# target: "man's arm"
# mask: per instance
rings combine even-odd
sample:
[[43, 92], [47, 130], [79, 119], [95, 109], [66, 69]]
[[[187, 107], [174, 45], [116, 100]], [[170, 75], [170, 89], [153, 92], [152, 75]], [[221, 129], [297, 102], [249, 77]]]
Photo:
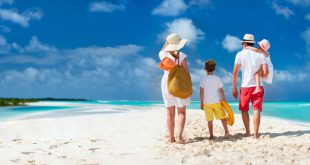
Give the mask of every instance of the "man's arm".
[[233, 79], [232, 77], [233, 85], [233, 89], [232, 93], [233, 97], [235, 97], [237, 100], [238, 96], [237, 87], [237, 83], [238, 73], [240, 68], [240, 64], [235, 63], [233, 73]]
[[202, 111], [203, 109], [203, 96], [204, 98], [203, 94], [204, 88], [201, 88], [200, 86], [200, 107]]
[[263, 71], [262, 76], [263, 78], [267, 78], [269, 73], [269, 72], [267, 64], [262, 64], [262, 69]]

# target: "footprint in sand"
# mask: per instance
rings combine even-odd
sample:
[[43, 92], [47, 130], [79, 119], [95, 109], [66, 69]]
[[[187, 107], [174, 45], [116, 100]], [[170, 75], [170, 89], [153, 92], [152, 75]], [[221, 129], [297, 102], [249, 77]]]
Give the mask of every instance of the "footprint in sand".
[[204, 150], [201, 152], [199, 152], [193, 155], [193, 156], [197, 157], [195, 156], [205, 156], [210, 157], [211, 155], [209, 151], [205, 149], [206, 150]]
[[21, 152], [21, 153], [26, 155], [31, 154], [36, 152]]
[[55, 149], [59, 147], [60, 146], [54, 145], [52, 145], [48, 148], [51, 149]]
[[13, 159], [15, 160], [10, 160], [11, 162], [16, 163], [20, 161], [20, 159]]
[[90, 148], [89, 151], [95, 152], [97, 150], [101, 148]]
[[11, 141], [19, 144], [22, 142], [22, 139], [14, 139]]
[[89, 140], [93, 143], [97, 143], [95, 142], [100, 141], [100, 139], [93, 139]]
[[22, 141], [21, 140], [23, 139], [13, 139], [12, 142]]
[[33, 164], [35, 163], [35, 160], [31, 160], [27, 161], [28, 163]]
[[57, 158], [64, 158], [64, 159], [68, 157], [66, 156], [60, 156]]

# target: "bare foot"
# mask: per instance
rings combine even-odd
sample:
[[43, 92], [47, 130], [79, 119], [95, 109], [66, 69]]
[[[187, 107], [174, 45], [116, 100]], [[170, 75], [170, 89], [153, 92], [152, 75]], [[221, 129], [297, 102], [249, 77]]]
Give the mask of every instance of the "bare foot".
[[185, 140], [182, 138], [178, 137], [177, 139], [177, 143], [181, 144], [185, 144]]
[[248, 133], [245, 133], [244, 136], [245, 137], [249, 137], [252, 136]]
[[180, 144], [185, 144], [185, 140], [183, 138], [182, 140], [178, 140], [177, 143]]
[[261, 88], [260, 87], [256, 87], [254, 92], [253, 93], [253, 94], [257, 94], [257, 93], [261, 92]]
[[259, 135], [258, 134], [254, 134], [253, 138], [256, 139], [260, 138], [259, 137]]
[[169, 140], [168, 139], [169, 143], [173, 143], [176, 142], [175, 138], [170, 139]]
[[210, 140], [214, 139], [214, 136], [212, 135], [210, 135], [208, 139]]
[[229, 132], [227, 132], [224, 134], [224, 138], [229, 138], [231, 135], [230, 136]]

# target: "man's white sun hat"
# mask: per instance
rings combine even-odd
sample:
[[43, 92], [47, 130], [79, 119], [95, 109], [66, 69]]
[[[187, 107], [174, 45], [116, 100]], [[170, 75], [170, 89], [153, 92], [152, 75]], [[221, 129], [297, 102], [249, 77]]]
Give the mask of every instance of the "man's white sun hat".
[[255, 43], [254, 39], [254, 35], [250, 34], [245, 34], [243, 38], [242, 44], [243, 43], [253, 43], [254, 44]]
[[179, 50], [184, 47], [187, 41], [186, 39], [181, 38], [178, 34], [174, 33], [173, 33], [168, 36], [167, 36], [166, 40], [168, 44], [168, 45], [162, 50], [166, 52], [171, 51], [175, 51]]

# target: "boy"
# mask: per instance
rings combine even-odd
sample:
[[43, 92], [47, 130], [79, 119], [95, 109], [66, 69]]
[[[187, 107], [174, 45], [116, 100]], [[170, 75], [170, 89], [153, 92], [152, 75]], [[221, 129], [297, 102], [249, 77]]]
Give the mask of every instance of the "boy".
[[226, 119], [227, 117], [222, 106], [221, 105], [221, 101], [218, 92], [220, 93], [222, 100], [226, 101], [225, 100], [225, 97], [223, 89], [223, 84], [220, 78], [219, 77], [214, 75], [214, 72], [216, 64], [214, 60], [208, 60], [205, 64], [205, 69], [207, 73], [202, 79], [200, 83], [200, 97], [201, 109], [205, 111], [206, 119], [208, 122], [208, 127], [210, 135], [209, 139], [213, 139], [214, 138], [213, 133], [213, 123], [214, 115], [216, 119], [220, 119], [224, 128], [225, 132], [225, 137], [229, 136], [229, 131], [228, 131]]

